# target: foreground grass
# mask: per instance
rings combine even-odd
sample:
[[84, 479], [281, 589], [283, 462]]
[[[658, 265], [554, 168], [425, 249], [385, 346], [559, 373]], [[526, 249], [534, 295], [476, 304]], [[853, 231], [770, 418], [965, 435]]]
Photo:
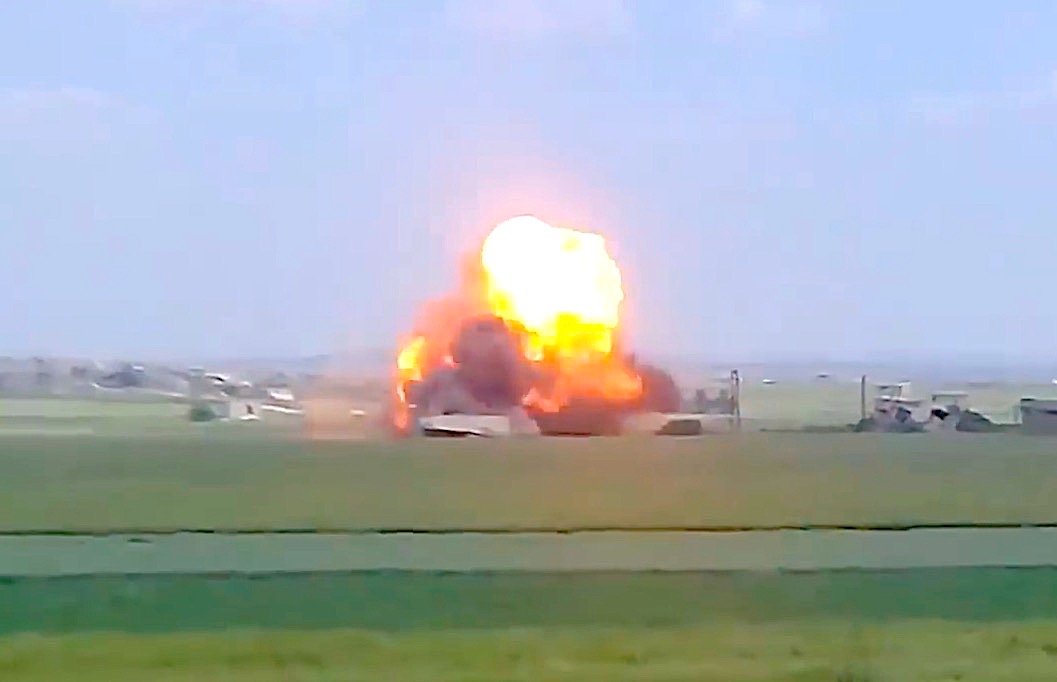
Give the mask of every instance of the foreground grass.
[[1054, 440], [1011, 435], [945, 436], [856, 434], [759, 434], [686, 440], [650, 438], [566, 440], [347, 442], [308, 443], [262, 437], [213, 437], [207, 432], [179, 437], [6, 437], [0, 440], [0, 531], [104, 531], [194, 528], [228, 529], [523, 528], [856, 525], [915, 523], [1057, 522], [1057, 448]]
[[694, 681], [878, 682], [884, 680], [1043, 681], [1057, 678], [1057, 622], [978, 624], [935, 621], [902, 621], [864, 626], [838, 622], [816, 621], [754, 626], [737, 624], [668, 629], [644, 628], [594, 628], [427, 632], [398, 634], [351, 631], [192, 634], [144, 636], [115, 634], [52, 636], [24, 635], [0, 639], [0, 679], [26, 681], [213, 680], [384, 680], [396, 682], [487, 681], [509, 680]]

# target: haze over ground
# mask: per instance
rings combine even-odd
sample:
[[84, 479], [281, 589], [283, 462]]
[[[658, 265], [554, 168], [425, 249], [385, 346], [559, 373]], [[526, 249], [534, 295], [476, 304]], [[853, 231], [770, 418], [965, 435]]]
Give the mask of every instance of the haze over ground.
[[1043, 3], [836, 3], [764, 0], [700, 3], [526, 0], [385, 3], [329, 0], [59, 0], [0, 7], [0, 353], [158, 357], [292, 356], [387, 347], [410, 325], [418, 302], [450, 288], [462, 253], [503, 217], [530, 211], [549, 221], [604, 232], [611, 240], [626, 279], [628, 332], [635, 348], [658, 355], [711, 359], [938, 357], [1001, 363], [1044, 363], [1057, 345], [1057, 303], [1052, 296], [1057, 174], [1057, 6]]

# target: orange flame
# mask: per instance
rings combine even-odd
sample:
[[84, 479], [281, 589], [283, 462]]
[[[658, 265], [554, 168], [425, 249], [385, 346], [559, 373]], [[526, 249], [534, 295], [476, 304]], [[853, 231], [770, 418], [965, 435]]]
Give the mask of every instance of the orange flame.
[[484, 241], [478, 260], [458, 297], [428, 309], [418, 333], [405, 344], [397, 358], [396, 390], [398, 405], [395, 421], [399, 428], [407, 425], [408, 414], [407, 385], [420, 380], [432, 367], [452, 363], [447, 350], [460, 321], [474, 314], [487, 312], [497, 316], [522, 333], [524, 356], [554, 379], [548, 386], [534, 386], [522, 399], [526, 407], [555, 412], [575, 396], [595, 396], [617, 401], [634, 399], [642, 392], [641, 380], [616, 352], [620, 308], [624, 298], [620, 270], [608, 252], [603, 236], [552, 226], [532, 216], [518, 216], [497, 225]]

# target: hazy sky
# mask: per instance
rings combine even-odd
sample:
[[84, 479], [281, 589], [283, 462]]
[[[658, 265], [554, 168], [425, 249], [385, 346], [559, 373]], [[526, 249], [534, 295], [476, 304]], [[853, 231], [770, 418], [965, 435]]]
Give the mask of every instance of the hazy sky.
[[153, 357], [295, 355], [389, 345], [411, 322], [417, 302], [451, 288], [459, 254], [504, 216], [525, 213], [607, 234], [625, 273], [629, 335], [641, 350], [711, 358], [824, 357], [853, 359], [891, 353], [928, 353], [951, 345], [962, 354], [1041, 360], [1057, 348], [1057, 2], [910, 2], [523, 0], [346, 1], [330, 0], [53, 0], [0, 3], [0, 353], [55, 353]]

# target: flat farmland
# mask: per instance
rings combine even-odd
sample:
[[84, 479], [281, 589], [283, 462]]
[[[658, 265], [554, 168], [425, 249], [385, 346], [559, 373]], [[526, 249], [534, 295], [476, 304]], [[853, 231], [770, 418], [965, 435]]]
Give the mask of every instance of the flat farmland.
[[635, 438], [613, 439], [441, 440], [309, 442], [254, 433], [212, 430], [183, 435], [63, 436], [7, 436], [0, 439], [0, 532], [143, 532], [187, 529], [247, 531], [290, 530], [324, 531], [423, 530], [723, 529], [826, 526], [875, 527], [957, 524], [1044, 524], [1057, 522], [1057, 440], [1009, 435], [751, 434], [693, 439]]
[[[876, 682], [880, 680], [1051, 680], [1057, 673], [1057, 580], [1046, 529], [867, 531], [773, 529], [1057, 524], [1057, 440], [1014, 436], [755, 433], [687, 439], [650, 438], [490, 440], [306, 441], [293, 431], [235, 424], [192, 425], [148, 408], [105, 407], [102, 413], [36, 415], [32, 406], [13, 420], [40, 426], [41, 434], [0, 433], [0, 559], [0, 678], [7, 680], [487, 680], [716, 680]], [[816, 564], [863, 565], [870, 552], [827, 548], [828, 537], [897, 542], [876, 563], [896, 570], [815, 570]], [[631, 570], [640, 565], [696, 566], [696, 542], [719, 543], [699, 556], [725, 570]], [[345, 570], [362, 564], [412, 567], [413, 570]], [[92, 433], [64, 433], [72, 418]], [[509, 560], [484, 545], [513, 546]], [[980, 540], [944, 545], [964, 532]], [[775, 563], [798, 570], [756, 570]], [[181, 529], [232, 533], [172, 534]], [[1010, 532], [1026, 540], [1003, 545]], [[594, 547], [597, 537], [620, 545]], [[481, 570], [490, 551], [493, 570]]]
[[866, 625], [827, 621], [762, 624], [730, 623], [671, 628], [642, 626], [393, 633], [338, 630], [327, 632], [243, 632], [152, 635], [108, 634], [16, 637], [0, 640], [0, 675], [5, 681], [36, 682], [71, 680], [82, 682], [221, 680], [232, 682], [347, 681], [438, 682], [575, 682], [867, 682], [894, 681], [947, 682], [1048, 682], [1054, 678], [1057, 624], [1051, 620], [1031, 623], [965, 623], [902, 621]]
[[239, 629], [302, 630], [353, 628], [387, 632], [478, 629], [614, 627], [680, 627], [707, 624], [827, 620], [863, 623], [924, 619], [990, 623], [1052, 619], [1057, 611], [1057, 567], [1021, 568], [967, 567], [889, 571], [725, 572], [608, 572], [574, 573], [384, 571], [322, 572], [318, 573], [99, 575], [63, 577], [6, 577], [0, 581], [0, 604], [5, 608], [0, 635], [30, 632], [67, 633], [106, 631], [153, 633]]
[[387, 633], [354, 630], [200, 633], [149, 635], [108, 633], [71, 635], [27, 635], [0, 641], [0, 675], [4, 680], [37, 681], [120, 682], [127, 680], [264, 682], [388, 680], [394, 682], [563, 682], [603, 680], [621, 682], [877, 682], [887, 680], [933, 682], [1048, 682], [1054, 679], [1057, 622], [997, 623], [899, 622], [865, 625], [823, 621], [761, 625], [738, 623], [669, 628], [650, 627], [566, 628]]

